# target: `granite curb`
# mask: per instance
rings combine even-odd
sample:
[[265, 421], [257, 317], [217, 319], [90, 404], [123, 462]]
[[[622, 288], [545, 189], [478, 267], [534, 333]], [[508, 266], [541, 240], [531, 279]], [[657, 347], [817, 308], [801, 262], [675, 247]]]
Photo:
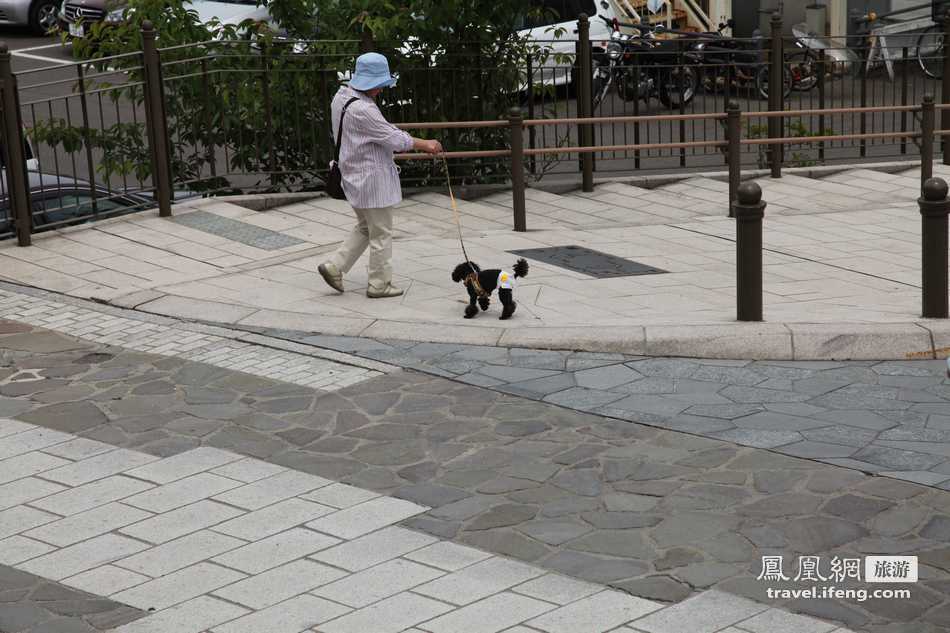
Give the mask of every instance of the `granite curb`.
[[[899, 323], [732, 323], [677, 325], [634, 325], [608, 328], [576, 327], [521, 327], [468, 326], [455, 323], [415, 322], [367, 318], [357, 320], [252, 308], [188, 298], [164, 295], [130, 308], [137, 311], [174, 318], [271, 329], [305, 329], [317, 334], [336, 336], [355, 336], [435, 343], [453, 343], [541, 349], [620, 353], [643, 356], [749, 360], [905, 360], [946, 358], [950, 353], [950, 323], [931, 319]], [[298, 327], [288, 328], [288, 323], [296, 323]], [[310, 327], [299, 328], [303, 322]]]

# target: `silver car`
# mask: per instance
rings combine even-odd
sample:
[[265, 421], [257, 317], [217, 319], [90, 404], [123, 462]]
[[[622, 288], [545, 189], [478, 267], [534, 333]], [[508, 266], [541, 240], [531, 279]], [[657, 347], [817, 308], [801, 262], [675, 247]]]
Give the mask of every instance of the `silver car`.
[[[124, 0], [63, 0], [58, 16], [60, 28], [72, 38], [82, 38], [87, 36], [93, 23], [102, 21], [109, 25], [121, 24], [125, 18]], [[224, 24], [238, 25], [246, 19], [272, 23], [266, 7], [259, 7], [256, 0], [186, 0], [186, 7], [196, 12], [200, 23], [205, 24], [213, 18]]]
[[28, 25], [35, 33], [44, 34], [57, 25], [59, 3], [54, 0], [0, 0], [0, 25]]

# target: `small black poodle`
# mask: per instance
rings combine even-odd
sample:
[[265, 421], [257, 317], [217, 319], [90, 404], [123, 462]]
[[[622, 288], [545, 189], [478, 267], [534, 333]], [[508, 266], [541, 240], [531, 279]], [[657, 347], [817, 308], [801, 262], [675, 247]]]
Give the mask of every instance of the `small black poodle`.
[[517, 303], [512, 299], [514, 279], [527, 277], [528, 271], [528, 262], [524, 259], [518, 259], [513, 268], [514, 274], [498, 269], [481, 270], [479, 266], [473, 262], [463, 262], [456, 267], [452, 274], [452, 281], [464, 283], [469, 294], [470, 302], [464, 313], [465, 318], [474, 318], [478, 312], [478, 305], [484, 311], [489, 308], [491, 294], [497, 287], [499, 298], [503, 306], [501, 321], [510, 318], [515, 311]]

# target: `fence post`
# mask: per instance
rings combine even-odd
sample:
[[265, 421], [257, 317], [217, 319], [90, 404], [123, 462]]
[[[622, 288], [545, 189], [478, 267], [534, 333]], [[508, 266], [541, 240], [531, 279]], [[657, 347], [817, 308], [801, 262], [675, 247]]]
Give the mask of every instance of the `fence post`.
[[729, 217], [733, 217], [733, 207], [737, 199], [741, 176], [741, 144], [741, 113], [738, 101], [732, 100], [727, 105], [727, 138], [728, 142], [727, 153], [727, 161], [729, 173], [729, 208], [728, 213]]
[[[867, 92], [868, 82], [868, 71], [867, 64], [863, 64], [861, 68], [859, 98], [859, 105], [862, 109], [868, 106]], [[863, 134], [867, 133], [867, 113], [863, 111], [859, 113], [859, 134]], [[867, 155], [867, 139], [862, 138], [859, 142], [859, 156], [864, 159]]]
[[360, 53], [363, 54], [375, 51], [375, 46], [372, 31], [367, 28], [364, 23], [362, 27], [360, 41]]
[[272, 186], [277, 186], [277, 170], [273, 118], [273, 112], [270, 82], [270, 50], [264, 42], [261, 47], [262, 77], [261, 75], [264, 111], [264, 124], [268, 155], [267, 168], [270, 173], [269, 179]]
[[935, 114], [933, 95], [925, 95], [921, 107], [921, 139], [920, 143], [921, 161], [921, 187], [929, 179], [933, 176], [933, 157]]
[[[817, 86], [819, 103], [818, 108], [823, 111], [826, 107], [825, 83], [827, 70], [825, 49], [819, 49], [817, 66], [818, 76], [818, 84]], [[820, 141], [818, 150], [819, 156], [819, 164], [824, 164], [825, 160], [825, 143]], [[820, 113], [818, 129], [819, 134], [824, 134], [825, 126], [825, 115]]]
[[[533, 52], [529, 51], [527, 54], [527, 75], [528, 79], [527, 92], [527, 113], [528, 119], [534, 119], [535, 115], [533, 71]], [[533, 126], [528, 130], [529, 144], [529, 148], [534, 149], [536, 145], [536, 130]], [[535, 175], [537, 171], [537, 162], [535, 156], [531, 155], [529, 162], [529, 168], [532, 175]]]
[[[579, 60], [578, 110], [580, 118], [592, 118], [592, 62], [589, 20], [587, 15], [582, 13], [578, 18]], [[593, 192], [593, 153], [582, 153], [582, 191], [587, 192]], [[581, 147], [593, 147], [593, 129], [591, 124], [582, 124], [579, 129], [579, 138]]]
[[922, 195], [918, 200], [921, 217], [922, 273], [922, 317], [927, 318], [948, 318], [948, 211], [950, 211], [950, 202], [947, 198], [948, 184], [941, 178], [930, 178], [922, 186]]
[[152, 173], [161, 217], [171, 217], [171, 206], [172, 192], [169, 144], [166, 115], [164, 107], [161, 64], [155, 41], [156, 35], [152, 23], [147, 20], [142, 23], [141, 31], [143, 42], [144, 91], [145, 95], [147, 127], [151, 130], [151, 143]]
[[526, 232], [526, 216], [523, 141], [523, 120], [520, 108], [510, 108], [509, 115], [511, 176], [513, 203], [514, 230], [520, 232]]
[[5, 42], [0, 42], [0, 93], [2, 93], [3, 119], [4, 128], [3, 133], [5, 153], [7, 192], [10, 201], [8, 212], [15, 225], [19, 246], [31, 246], [32, 221], [31, 206], [24, 147], [23, 128], [21, 122], [19, 98], [16, 78], [12, 71], [9, 49]]
[[[774, 112], [784, 110], [784, 58], [782, 28], [782, 16], [776, 11], [771, 18], [771, 40], [769, 86], [769, 110]], [[783, 148], [781, 144], [772, 144], [771, 149], [771, 177], [780, 179], [783, 159]], [[784, 125], [782, 117], [771, 117], [769, 121], [769, 139], [782, 138]]]
[[86, 149], [87, 171], [89, 181], [88, 186], [91, 202], [93, 217], [97, 219], [98, 213], [98, 207], [96, 191], [96, 169], [94, 161], [90, 133], [88, 100], [85, 73], [83, 69], [83, 64], [77, 64], [76, 67], [82, 123], [82, 132], [83, 142]]
[[[943, 40], [943, 68], [941, 98], [941, 104], [945, 105], [950, 103], [950, 9], [944, 14], [943, 27], [944, 31]], [[941, 137], [943, 152], [942, 160], [944, 165], [950, 165], [950, 138], [942, 135]], [[940, 130], [946, 130], [950, 129], [950, 110], [942, 108]]]
[[[901, 72], [901, 105], [904, 106], [908, 105], [908, 78], [910, 73], [906, 72]], [[900, 115], [901, 125], [901, 132], [907, 133], [907, 111], [902, 111]], [[908, 60], [908, 47], [904, 46], [902, 50], [902, 68], [908, 68], [907, 64]], [[907, 137], [901, 137], [901, 155], [907, 154]]]
[[737, 300], [737, 320], [742, 321], [762, 321], [762, 310], [762, 223], [766, 203], [761, 200], [762, 194], [761, 188], [754, 182], [748, 182], [741, 185], [738, 190], [738, 199], [734, 207], [736, 222]]

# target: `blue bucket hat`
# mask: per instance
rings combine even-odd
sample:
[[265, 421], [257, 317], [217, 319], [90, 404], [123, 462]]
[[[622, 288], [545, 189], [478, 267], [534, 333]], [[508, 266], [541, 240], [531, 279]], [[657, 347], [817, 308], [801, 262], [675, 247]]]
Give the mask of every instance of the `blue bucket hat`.
[[388, 88], [394, 86], [397, 80], [390, 72], [388, 61], [383, 55], [376, 53], [365, 53], [357, 58], [356, 62], [355, 71], [349, 83], [350, 87], [357, 90], [364, 91], [379, 88]]

